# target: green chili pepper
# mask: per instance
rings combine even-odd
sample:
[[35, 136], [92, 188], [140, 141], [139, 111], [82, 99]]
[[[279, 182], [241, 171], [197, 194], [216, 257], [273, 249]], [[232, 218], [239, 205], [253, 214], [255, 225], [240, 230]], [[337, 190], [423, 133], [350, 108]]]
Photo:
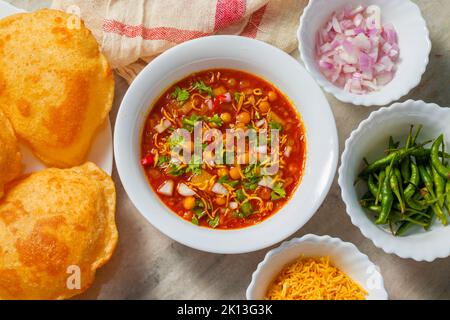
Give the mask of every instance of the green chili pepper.
[[377, 198], [378, 187], [375, 182], [374, 180], [374, 176], [371, 174], [368, 179], [368, 186], [369, 190], [374, 197]]
[[435, 188], [435, 191], [439, 206], [443, 208], [445, 200], [445, 181], [443, 177], [439, 174], [434, 166], [432, 166], [432, 171]]
[[394, 200], [393, 192], [392, 191], [390, 181], [393, 171], [393, 163], [397, 160], [397, 156], [394, 156], [391, 160], [390, 164], [386, 170], [386, 177], [383, 183], [381, 190], [381, 211], [378, 218], [375, 222], [377, 224], [386, 224], [388, 220], [392, 207]]
[[390, 187], [395, 196], [396, 196], [398, 201], [400, 205], [400, 210], [402, 214], [405, 212], [405, 206], [399, 185], [399, 180], [398, 182], [397, 174], [395, 174], [396, 168], [393, 168], [394, 172], [391, 174], [390, 179]]
[[444, 141], [444, 136], [442, 133], [435, 141], [432, 146], [431, 151], [431, 156], [430, 154], [432, 164], [435, 169], [437, 170], [440, 175], [449, 180], [450, 178], [450, 168], [446, 167], [441, 161], [439, 155], [440, 150], [439, 149], [443, 143]]
[[380, 201], [381, 193], [382, 186], [385, 180], [386, 176], [386, 174], [384, 170], [380, 172], [379, 177], [378, 189], [376, 194], [375, 201], [375, 205], [378, 205], [379, 201]]
[[[447, 218], [445, 214], [442, 210], [440, 206], [436, 203], [432, 205], [431, 206], [432, 210], [434, 214], [442, 223], [445, 227], [447, 224]], [[433, 198], [430, 193], [426, 192], [424, 192], [424, 199], [428, 201], [432, 201], [433, 199]], [[429, 224], [428, 227], [430, 226]]]
[[415, 193], [418, 187], [420, 181], [420, 177], [419, 170], [417, 166], [414, 162], [411, 162], [410, 167], [411, 165], [411, 172], [408, 186], [407, 187], [404, 191], [405, 200], [406, 199], [408, 199], [412, 197]]
[[386, 167], [394, 160], [395, 160], [393, 164], [396, 164], [397, 162], [402, 160], [407, 156], [411, 155], [415, 150], [432, 141], [428, 141], [420, 145], [409, 149], [403, 148], [391, 153], [385, 157], [374, 162], [366, 167], [359, 175], [361, 177], [366, 176], [369, 174], [382, 169]]
[[377, 213], [381, 213], [381, 209], [382, 210], [380, 206], [379, 206], [371, 205], [373, 206], [369, 206], [368, 209], [373, 212]]
[[[431, 153], [431, 149], [429, 149], [421, 147], [412, 152], [411, 155], [412, 156], [422, 159], [429, 157]], [[445, 158], [446, 159], [450, 159], [450, 154], [448, 153], [444, 153], [441, 151], [438, 152], [439, 157]]]
[[434, 189], [434, 184], [432, 179], [428, 171], [423, 165], [418, 165], [420, 176], [425, 185], [428, 192], [433, 198], [435, 198]]
[[411, 167], [410, 162], [410, 157], [406, 157], [404, 158], [400, 165], [400, 169], [403, 180], [407, 182], [410, 180], [411, 176], [411, 172], [410, 167]]
[[405, 222], [402, 223], [396, 231], [395, 234], [395, 236], [402, 236], [415, 224], [413, 224], [410, 222], [405, 221]]

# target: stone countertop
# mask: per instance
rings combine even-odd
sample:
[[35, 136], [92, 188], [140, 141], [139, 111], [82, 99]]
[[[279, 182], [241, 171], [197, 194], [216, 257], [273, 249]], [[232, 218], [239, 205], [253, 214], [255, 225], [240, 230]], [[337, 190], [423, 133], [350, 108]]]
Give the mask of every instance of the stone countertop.
[[[201, 252], [182, 245], [172, 240], [161, 233], [145, 220], [135, 208], [126, 195], [115, 168], [112, 175], [117, 187], [117, 220], [120, 236], [120, 240], [116, 253], [110, 262], [98, 272], [94, 285], [79, 298], [90, 299], [245, 299], [245, 292], [255, 268], [270, 248], [253, 253], [237, 255], [220, 255]], [[327, 234], [353, 243], [375, 263], [379, 266], [384, 277], [385, 286], [391, 299], [450, 299], [450, 258], [436, 260], [431, 263], [402, 259], [385, 253], [362, 235], [358, 228], [352, 225], [340, 196], [340, 191], [336, 178], [324, 203], [311, 220], [292, 237], [298, 237], [308, 233], [322, 235]], [[401, 101], [412, 99], [436, 103], [444, 107], [450, 107], [450, 8], [448, 0], [414, 0], [420, 7], [428, 25], [433, 46], [428, 67], [420, 85]], [[362, 120], [378, 108], [357, 107], [340, 102], [331, 95], [327, 95], [337, 123], [341, 153], [345, 141]], [[127, 85], [121, 78], [117, 77], [116, 98], [110, 118], [113, 124]], [[15, 5], [29, 11], [51, 4], [49, 0], [40, 1], [32, 0], [5, 0]]]

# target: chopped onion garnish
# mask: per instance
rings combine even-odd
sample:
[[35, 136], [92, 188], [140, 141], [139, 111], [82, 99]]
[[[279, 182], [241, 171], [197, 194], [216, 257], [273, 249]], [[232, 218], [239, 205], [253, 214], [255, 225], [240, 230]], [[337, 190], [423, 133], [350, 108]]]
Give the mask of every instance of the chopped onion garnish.
[[230, 103], [232, 101], [231, 94], [228, 92], [224, 94], [225, 98], [225, 102], [227, 103]]
[[212, 110], [213, 108], [213, 101], [210, 99], [209, 98], [206, 102], [209, 110]]
[[259, 120], [259, 121], [255, 123], [256, 127], [259, 127], [257, 128], [264, 126], [266, 122], [266, 120], [264, 119], [263, 119]]
[[237, 209], [238, 207], [238, 203], [236, 202], [230, 202], [229, 204], [229, 208], [233, 210]]
[[274, 184], [274, 179], [268, 176], [264, 176], [260, 181], [258, 184], [259, 186], [266, 187], [272, 189]]
[[180, 183], [178, 184], [178, 188], [177, 190], [179, 194], [186, 197], [190, 196], [194, 196], [196, 194], [195, 191], [194, 191], [185, 184], [184, 183]]
[[284, 154], [286, 157], [289, 157], [292, 151], [292, 147], [291, 146], [287, 146], [285, 149]]
[[158, 193], [168, 196], [172, 196], [174, 188], [174, 182], [171, 180], [166, 180], [158, 189]]
[[370, 92], [379, 90], [393, 79], [395, 71], [395, 64], [399, 57], [400, 52], [397, 34], [393, 25], [389, 24], [382, 26], [381, 21], [381, 11], [380, 7], [373, 5], [366, 7], [361, 6], [355, 7], [348, 6], [343, 10], [334, 13], [331, 18], [318, 33], [316, 46], [317, 56], [317, 62], [321, 71], [331, 82], [347, 91], [357, 94], [366, 94]]
[[220, 183], [215, 183], [212, 188], [212, 192], [213, 192], [220, 195], [224, 195], [224, 196], [228, 195], [229, 191]]
[[164, 120], [153, 128], [159, 133], [161, 133], [168, 129], [171, 125], [171, 122], [166, 119], [164, 119]]

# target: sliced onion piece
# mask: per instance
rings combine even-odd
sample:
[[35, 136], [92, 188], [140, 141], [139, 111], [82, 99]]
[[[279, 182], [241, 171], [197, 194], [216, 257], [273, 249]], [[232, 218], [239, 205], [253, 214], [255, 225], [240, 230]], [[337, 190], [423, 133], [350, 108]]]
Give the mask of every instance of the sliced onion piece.
[[209, 110], [212, 110], [213, 108], [213, 101], [210, 99], [209, 98], [206, 102]]
[[230, 202], [229, 204], [229, 208], [233, 210], [237, 209], [238, 207], [238, 203], [236, 202]]
[[336, 17], [335, 15], [332, 19], [332, 24], [334, 31], [338, 33], [342, 33], [342, 30], [339, 22]]
[[225, 102], [227, 103], [230, 103], [232, 101], [231, 94], [228, 92], [224, 94], [225, 98]]
[[166, 130], [171, 126], [171, 122], [166, 119], [163, 120], [163, 121], [154, 127], [154, 128], [158, 133], [162, 133]]
[[212, 188], [212, 192], [213, 192], [220, 195], [224, 195], [224, 196], [228, 195], [229, 191], [220, 183], [215, 183]]
[[270, 189], [272, 189], [274, 185], [274, 179], [269, 176], [264, 176], [260, 181], [258, 184], [259, 186], [266, 187]]
[[179, 183], [177, 189], [178, 193], [181, 195], [186, 197], [191, 196], [193, 196], [197, 193], [190, 188], [184, 183]]
[[172, 196], [174, 188], [174, 181], [170, 180], [166, 180], [158, 189], [158, 193], [168, 196]]
[[260, 120], [255, 123], [256, 127], [258, 127], [258, 128], [262, 127], [266, 124], [266, 120], [264, 119], [262, 119]]
[[292, 153], [292, 148], [291, 146], [287, 146], [285, 149], [284, 154], [286, 157], [290, 157], [291, 151]]

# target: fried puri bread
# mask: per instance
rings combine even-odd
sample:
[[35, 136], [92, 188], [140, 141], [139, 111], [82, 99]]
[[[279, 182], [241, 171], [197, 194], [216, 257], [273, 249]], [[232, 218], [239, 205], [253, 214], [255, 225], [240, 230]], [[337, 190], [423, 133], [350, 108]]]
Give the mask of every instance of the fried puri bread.
[[115, 208], [116, 196], [114, 183], [111, 178], [93, 163], [87, 163], [81, 166], [68, 169], [47, 169], [14, 182], [0, 202], [0, 299], [67, 299], [84, 291], [92, 284], [97, 269], [106, 263], [112, 255], [118, 240], [118, 233], [115, 222]]
[[112, 105], [114, 93], [114, 78], [110, 67], [105, 57], [100, 51], [96, 40], [82, 22], [77, 23], [75, 17], [61, 11], [45, 9], [32, 13], [19, 14], [0, 20], [0, 106], [9, 118], [19, 138], [27, 144], [38, 158], [51, 167], [65, 168], [79, 165], [84, 162], [93, 139], [101, 126], [107, 118]]
[[11, 125], [9, 121], [0, 109], [0, 198], [2, 198], [4, 193], [4, 185], [9, 182], [18, 177], [22, 170], [21, 158], [21, 154], [19, 150], [18, 143], [15, 134]]

